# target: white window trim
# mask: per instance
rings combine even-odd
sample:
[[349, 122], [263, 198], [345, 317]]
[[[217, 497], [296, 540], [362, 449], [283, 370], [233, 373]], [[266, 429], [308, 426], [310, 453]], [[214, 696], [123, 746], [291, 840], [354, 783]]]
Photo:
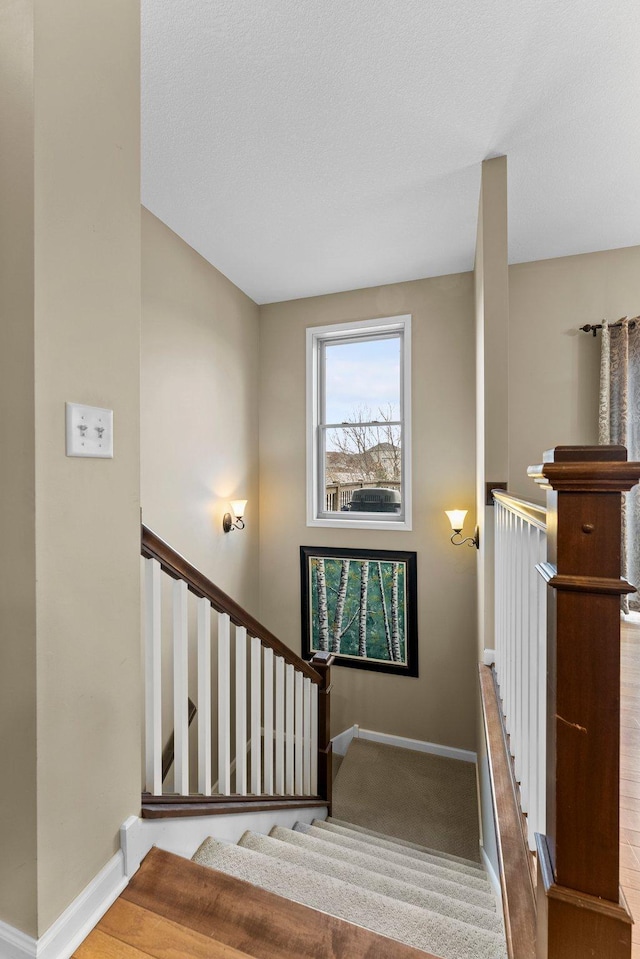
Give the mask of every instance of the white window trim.
[[[393, 531], [411, 531], [412, 524], [411, 361], [411, 315], [406, 314], [397, 316], [316, 327], [309, 327], [306, 331], [306, 355], [307, 375], [306, 379], [307, 401], [307, 526], [352, 529], [369, 529]], [[403, 333], [402, 375], [403, 459], [403, 504], [404, 516], [402, 520], [385, 520], [318, 517], [318, 444], [316, 440], [319, 399], [319, 372], [318, 353], [320, 341], [328, 338], [351, 337], [359, 332], [374, 333], [390, 333], [399, 331]]]

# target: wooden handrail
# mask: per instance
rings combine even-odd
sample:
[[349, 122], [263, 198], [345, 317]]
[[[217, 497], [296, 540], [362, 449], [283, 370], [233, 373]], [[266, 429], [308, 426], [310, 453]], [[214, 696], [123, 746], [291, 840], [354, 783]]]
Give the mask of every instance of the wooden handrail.
[[236, 626], [245, 627], [249, 635], [258, 638], [263, 645], [269, 648], [318, 686], [322, 686], [323, 678], [320, 673], [292, 651], [288, 647], [242, 607], [146, 526], [142, 525], [141, 548], [142, 557], [156, 559], [163, 571], [173, 578], [186, 582], [188, 589], [197, 596], [206, 598], [216, 610], [229, 615], [230, 619]]
[[547, 510], [544, 506], [527, 501], [507, 491], [495, 489], [491, 491], [494, 500], [502, 505], [511, 512], [520, 517], [530, 524], [538, 528], [546, 531], [547, 525]]
[[536, 899], [529, 854], [523, 827], [518, 791], [502, 718], [501, 708], [493, 674], [489, 667], [480, 664], [479, 669], [481, 699], [495, 822], [497, 846], [500, 863], [500, 874], [508, 955], [514, 959], [536, 959]]

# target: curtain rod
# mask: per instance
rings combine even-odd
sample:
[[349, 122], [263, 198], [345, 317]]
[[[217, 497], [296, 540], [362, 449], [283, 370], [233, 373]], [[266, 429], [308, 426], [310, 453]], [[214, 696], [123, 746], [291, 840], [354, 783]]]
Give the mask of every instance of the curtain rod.
[[[586, 333], [592, 333], [593, 337], [596, 337], [597, 331], [602, 329], [602, 324], [586, 324], [578, 329]], [[628, 324], [630, 329], [635, 328], [637, 320], [640, 320], [640, 316], [637, 316], [630, 319]], [[629, 319], [626, 317], [622, 317], [621, 319], [613, 323], [608, 324], [609, 328], [621, 326], [624, 319]]]

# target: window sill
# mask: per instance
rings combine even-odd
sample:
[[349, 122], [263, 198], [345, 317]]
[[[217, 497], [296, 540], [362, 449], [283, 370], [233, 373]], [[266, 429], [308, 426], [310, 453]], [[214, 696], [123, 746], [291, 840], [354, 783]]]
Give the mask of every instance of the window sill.
[[394, 531], [412, 531], [412, 525], [409, 520], [397, 521], [392, 521], [360, 519], [359, 520], [351, 519], [315, 518], [307, 520], [307, 527], [321, 527], [337, 529], [345, 528], [348, 529], [364, 529]]

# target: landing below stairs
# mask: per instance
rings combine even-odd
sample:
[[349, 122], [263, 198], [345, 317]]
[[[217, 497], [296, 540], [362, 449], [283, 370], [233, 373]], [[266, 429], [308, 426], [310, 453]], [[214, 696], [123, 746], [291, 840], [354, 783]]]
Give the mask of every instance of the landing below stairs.
[[332, 813], [337, 818], [400, 839], [411, 841], [479, 862], [479, 837], [476, 772], [474, 763], [388, 745], [354, 737], [335, 777]]

